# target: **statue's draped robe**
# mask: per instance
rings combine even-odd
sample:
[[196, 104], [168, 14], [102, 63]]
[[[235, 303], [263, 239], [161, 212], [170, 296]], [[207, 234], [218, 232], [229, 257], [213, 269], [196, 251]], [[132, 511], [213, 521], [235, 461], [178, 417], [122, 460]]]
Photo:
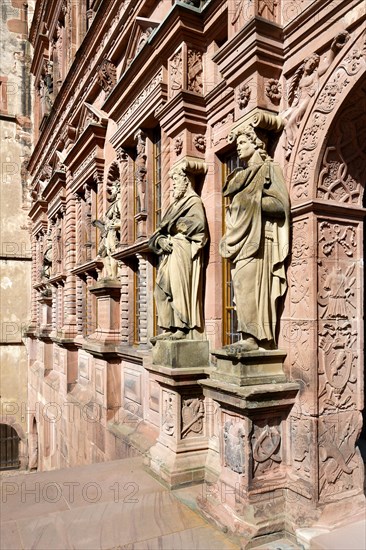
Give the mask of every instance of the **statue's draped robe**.
[[[192, 190], [183, 197], [170, 205], [158, 228], [149, 240], [149, 246], [156, 254], [163, 254], [156, 278], [155, 296], [158, 314], [158, 325], [165, 329], [177, 328], [182, 329], [203, 329], [202, 302], [202, 283], [203, 261], [202, 252], [207, 240], [207, 224], [202, 202], [199, 196]], [[159, 240], [163, 237], [167, 237], [171, 242], [173, 246], [171, 254], [163, 252], [159, 245]]]
[[256, 151], [255, 162], [245, 169], [237, 169], [229, 175], [223, 190], [224, 196], [232, 199], [226, 213], [226, 231], [220, 243], [220, 255], [232, 261], [232, 278], [239, 331], [253, 336], [258, 340], [276, 341], [276, 302], [285, 292], [287, 287], [284, 262], [288, 254], [289, 244], [289, 199], [281, 168], [269, 158], [264, 161]]

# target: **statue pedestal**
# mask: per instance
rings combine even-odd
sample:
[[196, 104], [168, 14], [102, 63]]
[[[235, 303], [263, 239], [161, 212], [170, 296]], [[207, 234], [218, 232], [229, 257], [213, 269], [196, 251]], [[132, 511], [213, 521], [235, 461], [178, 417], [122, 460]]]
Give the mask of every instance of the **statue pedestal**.
[[155, 344], [152, 355], [152, 364], [145, 366], [149, 371], [153, 373], [160, 386], [160, 432], [156, 444], [149, 450], [148, 463], [153, 471], [171, 487], [187, 484], [196, 483], [204, 479], [205, 467], [208, 445], [205, 409], [202, 388], [197, 381], [208, 373], [209, 361], [209, 348], [208, 341], [159, 341]]
[[96, 284], [90, 287], [89, 291], [97, 297], [97, 328], [94, 333], [88, 336], [82, 347], [93, 354], [113, 352], [120, 339], [120, 303], [121, 285], [118, 281], [107, 279], [103, 279]]
[[[210, 379], [200, 380], [205, 398], [212, 399], [217, 405], [219, 417], [217, 423], [218, 428], [220, 473], [216, 482], [203, 484], [204, 490], [198, 501], [201, 510], [223, 528], [228, 529], [242, 537], [245, 543], [255, 537], [277, 533], [285, 530], [285, 494], [289, 456], [289, 448], [287, 419], [299, 388], [297, 383], [287, 382], [282, 370], [282, 364], [285, 354], [280, 351], [255, 351], [237, 354], [231, 354], [225, 350], [219, 350], [212, 353], [217, 359], [217, 367], [211, 372]], [[214, 463], [215, 459], [209, 456], [208, 463]]]

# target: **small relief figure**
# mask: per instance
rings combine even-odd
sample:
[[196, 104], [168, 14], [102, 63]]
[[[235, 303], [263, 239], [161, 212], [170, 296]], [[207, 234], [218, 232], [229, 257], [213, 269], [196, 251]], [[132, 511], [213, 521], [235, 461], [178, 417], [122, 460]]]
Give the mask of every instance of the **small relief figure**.
[[203, 87], [203, 72], [202, 53], [194, 50], [188, 50], [188, 90], [198, 93], [202, 93]]
[[105, 213], [103, 221], [95, 220], [91, 224], [98, 227], [101, 229], [100, 242], [98, 250], [98, 257], [103, 259], [104, 266], [103, 273], [103, 277], [109, 279], [117, 279], [118, 261], [111, 256], [115, 252], [120, 241], [120, 196], [120, 181], [116, 181], [112, 183], [107, 199], [110, 205]]
[[289, 92], [289, 103], [290, 107], [281, 115], [286, 121], [286, 125], [284, 130], [285, 136], [284, 148], [286, 149], [286, 159], [290, 157], [295, 142], [297, 129], [311, 100], [319, 89], [319, 79], [327, 70], [333, 61], [336, 55], [349, 39], [349, 32], [343, 31], [336, 36], [332, 43], [330, 53], [320, 63], [320, 56], [316, 53], [311, 54], [309, 57], [305, 58], [303, 63], [297, 70], [291, 82]]
[[139, 205], [138, 206], [138, 211], [140, 212], [145, 211], [146, 205], [145, 206], [146, 183], [147, 170], [146, 163], [147, 159], [146, 150], [146, 135], [140, 130], [136, 135], [137, 140], [137, 144], [136, 149], [137, 155], [135, 161], [135, 171], [136, 185]]
[[247, 168], [236, 168], [228, 177], [223, 189], [223, 195], [229, 199], [226, 214], [226, 231], [220, 242], [220, 255], [232, 262], [231, 272], [238, 323], [238, 330], [241, 334], [241, 340], [227, 347], [232, 353], [251, 351], [260, 348], [271, 349], [275, 347], [276, 341], [277, 302], [284, 294], [287, 288], [285, 264], [289, 246], [289, 197], [281, 169], [266, 152], [266, 137], [263, 130], [247, 125], [238, 129], [230, 138], [236, 137], [238, 157], [246, 162]]
[[175, 428], [175, 416], [173, 407], [174, 403], [174, 394], [165, 394], [164, 403], [164, 409], [162, 421], [162, 428], [165, 433], [170, 436], [174, 434]]
[[43, 253], [43, 263], [42, 272], [41, 274], [43, 279], [49, 279], [51, 275], [52, 261], [52, 238], [51, 231], [50, 229], [47, 233], [47, 238]]
[[42, 78], [41, 77], [39, 84], [40, 105], [41, 115], [42, 119], [45, 116], [49, 115], [50, 112], [52, 107], [52, 102], [49, 91], [46, 84], [44, 79]]
[[151, 339], [152, 343], [164, 339], [178, 340], [187, 338], [194, 339], [195, 335], [194, 331], [203, 332], [202, 302], [203, 250], [208, 238], [206, 217], [201, 199], [194, 190], [194, 178], [189, 165], [185, 163], [171, 171], [170, 176], [173, 180], [173, 194], [174, 200], [168, 209], [159, 226], [149, 240], [149, 248], [162, 257], [156, 279], [155, 296], [158, 314], [158, 324], [165, 332]]

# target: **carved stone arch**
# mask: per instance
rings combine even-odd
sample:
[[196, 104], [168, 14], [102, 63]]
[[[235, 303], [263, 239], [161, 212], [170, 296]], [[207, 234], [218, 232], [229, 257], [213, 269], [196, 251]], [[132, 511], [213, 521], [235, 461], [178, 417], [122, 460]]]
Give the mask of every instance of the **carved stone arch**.
[[339, 112], [347, 98], [358, 86], [362, 80], [366, 63], [365, 32], [356, 31], [341, 51], [341, 58], [337, 57], [318, 91], [309, 105], [300, 125], [296, 143], [292, 153], [292, 161], [287, 170], [288, 179], [291, 188], [290, 193], [292, 203], [316, 198], [317, 192], [317, 176], [320, 171], [328, 134]]

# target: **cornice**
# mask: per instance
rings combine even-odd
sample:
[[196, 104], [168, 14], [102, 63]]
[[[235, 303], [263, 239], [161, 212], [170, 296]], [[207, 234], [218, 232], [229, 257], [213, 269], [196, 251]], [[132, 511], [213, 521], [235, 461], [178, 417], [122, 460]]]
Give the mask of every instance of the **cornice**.
[[366, 208], [352, 204], [342, 203], [330, 200], [324, 201], [320, 199], [315, 199], [311, 200], [305, 201], [303, 203], [294, 205], [291, 209], [292, 217], [295, 217], [312, 212], [318, 216], [322, 216], [323, 215], [334, 218], [342, 218], [349, 220], [353, 218], [358, 221], [364, 219], [366, 214]]

